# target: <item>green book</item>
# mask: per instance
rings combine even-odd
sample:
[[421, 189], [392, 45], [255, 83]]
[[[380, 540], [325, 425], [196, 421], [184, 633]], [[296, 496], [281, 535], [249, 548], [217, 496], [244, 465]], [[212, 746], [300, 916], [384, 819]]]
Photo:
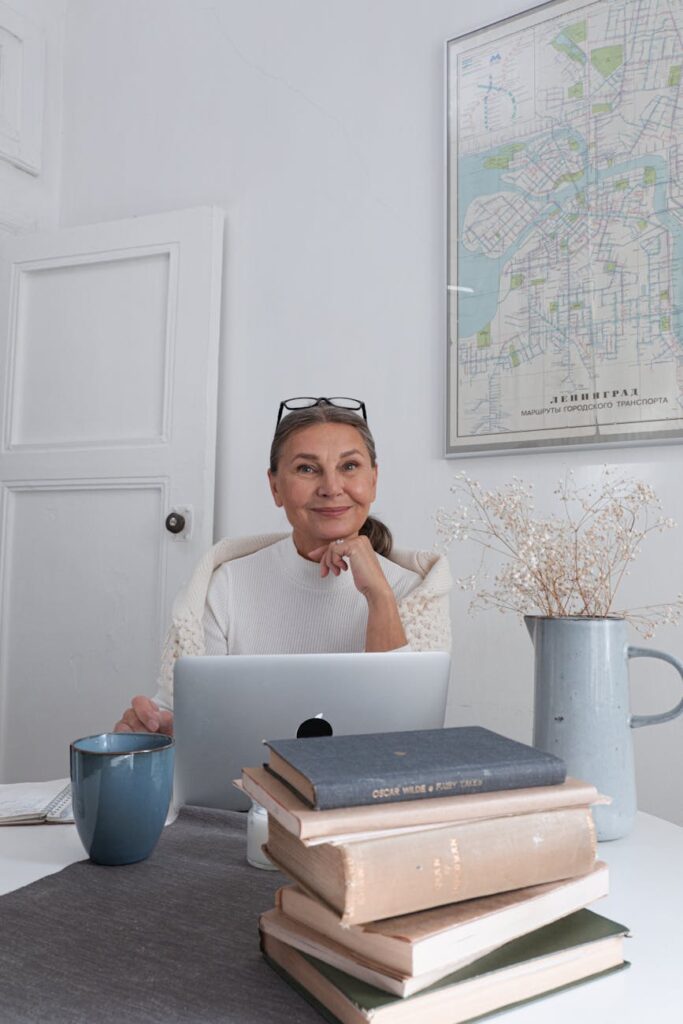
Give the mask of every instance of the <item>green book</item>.
[[304, 954], [266, 934], [261, 935], [262, 951], [270, 965], [293, 987], [329, 1020], [379, 1024], [404, 1023], [417, 1024], [463, 1024], [596, 977], [609, 974], [628, 966], [623, 954], [623, 941], [628, 931], [626, 927], [593, 912], [584, 909], [510, 942], [416, 994], [404, 999], [391, 995], [314, 958]]

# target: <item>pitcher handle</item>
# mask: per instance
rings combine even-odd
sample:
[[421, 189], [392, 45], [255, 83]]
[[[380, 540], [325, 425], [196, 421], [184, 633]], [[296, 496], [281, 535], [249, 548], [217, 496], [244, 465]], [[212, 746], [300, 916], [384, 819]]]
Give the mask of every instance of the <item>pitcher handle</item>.
[[[657, 714], [645, 715], [631, 715], [630, 724], [632, 728], [638, 728], [643, 726], [657, 724], [672, 720], [683, 713], [683, 699], [669, 711]], [[675, 667], [683, 681], [683, 662], [671, 655], [655, 649], [627, 646], [627, 658], [651, 657], [665, 661]]]

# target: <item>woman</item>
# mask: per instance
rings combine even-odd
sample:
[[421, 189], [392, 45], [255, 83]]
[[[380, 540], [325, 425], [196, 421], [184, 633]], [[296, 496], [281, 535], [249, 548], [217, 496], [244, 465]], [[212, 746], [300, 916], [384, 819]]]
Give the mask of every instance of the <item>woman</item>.
[[378, 471], [374, 441], [366, 422], [364, 404], [350, 399], [291, 399], [281, 404], [271, 450], [268, 478], [276, 506], [283, 508], [293, 532], [218, 542], [201, 560], [187, 588], [176, 598], [156, 698], [136, 697], [115, 727], [116, 731], [172, 731], [172, 677], [174, 660], [184, 654], [248, 654], [368, 651], [450, 649], [448, 602], [451, 579], [446, 559], [429, 553], [392, 552], [392, 537], [386, 526], [368, 514], [375, 497]]

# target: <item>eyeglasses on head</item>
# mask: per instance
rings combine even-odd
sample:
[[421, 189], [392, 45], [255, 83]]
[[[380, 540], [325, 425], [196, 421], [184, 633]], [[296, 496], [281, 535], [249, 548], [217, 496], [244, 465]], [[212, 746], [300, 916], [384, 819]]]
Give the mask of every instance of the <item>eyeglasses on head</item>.
[[287, 399], [280, 403], [277, 420], [277, 426], [286, 410], [289, 412], [326, 405], [361, 413], [366, 423], [367, 417], [365, 403], [357, 399], [346, 397], [319, 397], [301, 396]]

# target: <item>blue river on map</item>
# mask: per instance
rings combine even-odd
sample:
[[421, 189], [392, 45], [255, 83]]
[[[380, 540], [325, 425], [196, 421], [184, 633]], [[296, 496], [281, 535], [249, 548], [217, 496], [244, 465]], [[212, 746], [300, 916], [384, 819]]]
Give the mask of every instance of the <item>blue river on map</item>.
[[[544, 201], [543, 211], [533, 219], [501, 256], [494, 258], [467, 250], [462, 242], [464, 221], [467, 209], [474, 199], [504, 191], [528, 196], [524, 190], [504, 180], [504, 171], [484, 167], [486, 159], [501, 153], [498, 145], [489, 151], [460, 159], [458, 163], [458, 285], [475, 289], [472, 295], [461, 291], [458, 295], [458, 332], [461, 337], [469, 337], [485, 327], [494, 317], [498, 307], [500, 278], [505, 265], [555, 209], [573, 197], [582, 189], [646, 166], [656, 168], [654, 214], [670, 233], [678, 272], [673, 278], [672, 313], [672, 328], [679, 340], [683, 339], [680, 319], [682, 310], [679, 300], [683, 286], [683, 228], [677, 218], [666, 211], [667, 164], [663, 158], [653, 154], [628, 160], [597, 171], [593, 167], [579, 179], [539, 198]], [[576, 132], [556, 132], [553, 138], [563, 135], [577, 141], [586, 168], [586, 143]], [[538, 136], [529, 142], [534, 143], [543, 138]]]

